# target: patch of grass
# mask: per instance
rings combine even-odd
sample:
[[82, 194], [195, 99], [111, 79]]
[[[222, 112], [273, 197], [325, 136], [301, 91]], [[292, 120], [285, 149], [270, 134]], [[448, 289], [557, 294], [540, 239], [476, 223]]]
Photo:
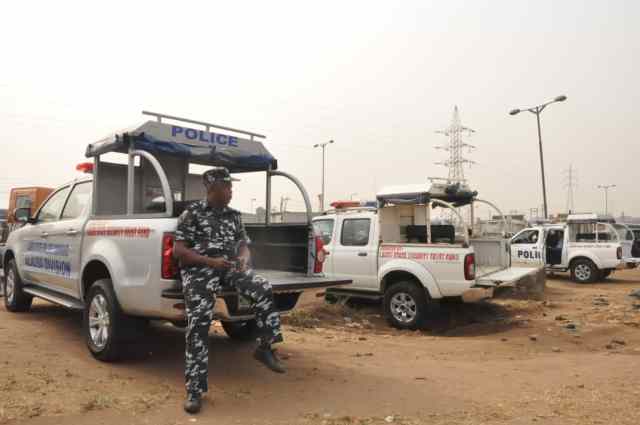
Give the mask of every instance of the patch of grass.
[[82, 404], [82, 409], [87, 412], [90, 411], [107, 409], [113, 407], [117, 404], [117, 399], [107, 394], [95, 394], [88, 400]]
[[294, 310], [283, 318], [283, 322], [288, 325], [296, 327], [309, 328], [314, 328], [318, 325], [320, 321], [312, 312], [305, 310]]

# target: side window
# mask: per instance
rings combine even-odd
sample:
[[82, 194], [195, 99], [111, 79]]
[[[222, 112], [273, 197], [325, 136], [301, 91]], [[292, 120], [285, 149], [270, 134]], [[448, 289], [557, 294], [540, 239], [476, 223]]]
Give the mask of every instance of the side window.
[[367, 246], [369, 239], [370, 219], [345, 219], [343, 222], [341, 240], [341, 245], [346, 246]]
[[316, 235], [321, 237], [324, 245], [329, 245], [332, 240], [333, 231], [334, 227], [334, 219], [327, 219], [325, 220], [318, 220], [313, 222], [314, 231]]
[[530, 230], [521, 233], [512, 240], [511, 244], [533, 244], [537, 243], [539, 235], [539, 230]]
[[57, 192], [43, 205], [38, 214], [37, 221], [40, 222], [50, 222], [58, 220], [63, 206], [68, 194], [70, 189], [69, 187], [65, 187]]
[[89, 203], [91, 196], [92, 182], [85, 182], [76, 185], [73, 190], [64, 208], [62, 215], [62, 219], [74, 219], [80, 217]]

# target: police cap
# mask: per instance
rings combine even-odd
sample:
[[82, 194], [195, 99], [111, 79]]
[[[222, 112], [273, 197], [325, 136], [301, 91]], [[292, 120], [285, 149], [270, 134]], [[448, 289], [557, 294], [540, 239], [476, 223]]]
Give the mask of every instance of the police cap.
[[239, 181], [239, 179], [233, 178], [226, 167], [215, 167], [203, 173], [203, 184], [207, 187], [217, 182], [226, 182]]

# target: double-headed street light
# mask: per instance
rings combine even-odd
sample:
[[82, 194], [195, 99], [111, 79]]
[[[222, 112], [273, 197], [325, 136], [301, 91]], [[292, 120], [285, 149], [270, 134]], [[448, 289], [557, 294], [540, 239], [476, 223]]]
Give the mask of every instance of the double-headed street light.
[[324, 212], [325, 190], [325, 149], [327, 145], [335, 143], [333, 140], [329, 140], [328, 142], [320, 143], [314, 145], [313, 148], [322, 147], [322, 186], [320, 204], [320, 212]]
[[542, 182], [543, 195], [544, 207], [544, 218], [547, 219], [548, 217], [548, 211], [546, 189], [543, 155], [541, 135], [540, 118], [540, 113], [549, 105], [553, 103], [566, 101], [567, 97], [563, 95], [561, 95], [550, 101], [541, 105], [529, 108], [518, 109], [514, 109], [509, 112], [510, 115], [516, 115], [523, 111], [528, 111], [536, 115], [537, 119], [537, 123], [539, 143], [539, 148], [541, 168]]

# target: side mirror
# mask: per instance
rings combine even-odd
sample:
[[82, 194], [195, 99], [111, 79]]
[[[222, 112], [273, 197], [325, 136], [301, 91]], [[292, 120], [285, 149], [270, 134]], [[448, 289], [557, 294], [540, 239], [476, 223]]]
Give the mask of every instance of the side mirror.
[[18, 208], [14, 210], [13, 215], [14, 220], [18, 223], [20, 223], [24, 224], [30, 222], [31, 214], [31, 209], [29, 208]]

